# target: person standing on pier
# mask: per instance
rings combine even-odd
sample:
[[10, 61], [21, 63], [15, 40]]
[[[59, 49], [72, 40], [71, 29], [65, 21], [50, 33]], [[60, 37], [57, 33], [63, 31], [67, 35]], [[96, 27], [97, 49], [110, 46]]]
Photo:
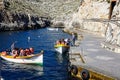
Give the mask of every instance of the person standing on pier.
[[75, 33], [72, 33], [71, 45], [71, 46], [75, 46], [75, 42], [77, 39], [77, 33], [75, 36]]

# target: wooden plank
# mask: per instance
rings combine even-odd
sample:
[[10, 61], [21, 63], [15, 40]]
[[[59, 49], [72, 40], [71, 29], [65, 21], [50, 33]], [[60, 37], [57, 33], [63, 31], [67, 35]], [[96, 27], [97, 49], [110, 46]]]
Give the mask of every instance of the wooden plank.
[[82, 55], [80, 53], [80, 56], [82, 63], [86, 63], [85, 62]]

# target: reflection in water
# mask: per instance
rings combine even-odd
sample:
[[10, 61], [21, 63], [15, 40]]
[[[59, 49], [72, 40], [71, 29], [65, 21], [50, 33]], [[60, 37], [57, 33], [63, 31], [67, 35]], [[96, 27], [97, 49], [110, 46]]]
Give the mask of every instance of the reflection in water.
[[56, 53], [58, 62], [61, 63], [63, 62], [63, 55], [59, 53]]
[[28, 43], [30, 41], [30, 37], [28, 37]]
[[68, 62], [69, 58], [69, 53], [65, 53], [63, 54], [55, 52], [57, 61], [59, 62], [57, 63], [62, 63], [67, 62], [68, 64], [69, 60]]

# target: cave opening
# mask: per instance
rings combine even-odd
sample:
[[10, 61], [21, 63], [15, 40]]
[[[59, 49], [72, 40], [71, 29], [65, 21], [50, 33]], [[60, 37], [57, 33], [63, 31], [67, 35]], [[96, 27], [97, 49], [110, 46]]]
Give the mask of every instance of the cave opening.
[[111, 0], [109, 12], [109, 18], [108, 16], [109, 20], [111, 19], [113, 10], [116, 4], [116, 0]]

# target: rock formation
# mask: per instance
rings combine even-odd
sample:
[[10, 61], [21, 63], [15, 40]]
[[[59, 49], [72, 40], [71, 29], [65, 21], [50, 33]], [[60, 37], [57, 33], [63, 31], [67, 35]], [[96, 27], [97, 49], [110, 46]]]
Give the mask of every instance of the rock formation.
[[51, 25], [55, 27], [57, 25], [58, 27], [63, 26], [64, 28], [64, 22], [69, 19], [71, 19], [73, 11], [74, 12], [76, 12], [77, 9], [80, 3], [79, 4], [80, 0], [3, 0], [7, 3], [6, 7], [8, 8], [5, 8], [11, 12], [24, 13], [26, 14], [37, 15], [41, 17], [46, 17], [50, 19], [51, 19], [51, 23], [54, 23]]
[[0, 13], [0, 31], [4, 31], [15, 30], [24, 30], [33, 29], [37, 29], [43, 27], [49, 26], [50, 25], [50, 21], [46, 18], [44, 17], [32, 16], [31, 14], [31, 16], [27, 14], [23, 13], [18, 13], [14, 12], [16, 13], [10, 12], [9, 11], [4, 9], [5, 10], [1, 10]]
[[105, 42], [102, 43], [102, 46], [108, 48], [110, 49], [108, 50], [114, 51], [120, 53], [120, 27], [119, 29], [120, 25], [120, 8], [119, 1], [116, 1], [116, 3], [114, 7], [113, 8], [112, 13], [111, 10], [111, 5], [113, 5], [111, 0], [110, 4], [108, 1], [103, 1], [84, 0], [86, 1], [82, 1], [81, 5], [79, 7], [78, 12], [77, 12], [73, 14], [73, 19], [72, 17], [71, 21], [66, 21], [66, 27], [68, 28], [69, 25], [69, 28], [78, 28], [80, 29], [89, 31], [95, 33], [93, 34], [98, 34], [106, 38]]

